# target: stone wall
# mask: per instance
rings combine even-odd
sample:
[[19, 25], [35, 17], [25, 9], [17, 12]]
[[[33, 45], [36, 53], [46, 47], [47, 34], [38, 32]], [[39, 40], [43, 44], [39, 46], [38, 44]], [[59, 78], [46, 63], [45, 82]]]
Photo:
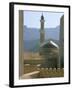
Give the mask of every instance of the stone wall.
[[34, 65], [26, 64], [24, 67], [24, 71], [25, 73], [24, 74], [30, 73], [35, 71], [39, 71], [39, 73], [37, 77], [35, 78], [45, 78], [58, 77], [64, 77], [64, 69], [62, 68], [41, 68], [37, 65], [38, 66]]

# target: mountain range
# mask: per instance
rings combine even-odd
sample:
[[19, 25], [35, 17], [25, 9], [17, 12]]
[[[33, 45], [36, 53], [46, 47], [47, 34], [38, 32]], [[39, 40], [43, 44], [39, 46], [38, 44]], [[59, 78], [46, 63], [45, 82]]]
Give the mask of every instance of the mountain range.
[[[24, 26], [23, 35], [24, 36], [23, 39], [26, 40], [35, 40], [40, 39], [40, 29], [36, 28], [29, 28], [26, 26]], [[51, 39], [59, 40], [59, 38], [60, 26], [58, 26], [54, 28], [46, 28], [44, 29], [45, 33], [45, 38], [46, 40]]]
[[[37, 52], [39, 50], [40, 42], [40, 29], [36, 28], [29, 28], [26, 26], [24, 26], [23, 35], [24, 47], [24, 51], [30, 51]], [[54, 40], [59, 40], [59, 38], [60, 26], [58, 26], [54, 28], [47, 28], [43, 29], [45, 30], [45, 40], [53, 39]]]

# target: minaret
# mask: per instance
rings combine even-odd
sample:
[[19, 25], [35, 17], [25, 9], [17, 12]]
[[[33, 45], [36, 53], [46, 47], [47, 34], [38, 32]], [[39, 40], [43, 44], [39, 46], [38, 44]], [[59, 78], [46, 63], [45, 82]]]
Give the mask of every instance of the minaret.
[[45, 37], [44, 26], [44, 22], [45, 22], [43, 14], [42, 14], [40, 22], [41, 25], [40, 30], [40, 44], [41, 44], [45, 41]]

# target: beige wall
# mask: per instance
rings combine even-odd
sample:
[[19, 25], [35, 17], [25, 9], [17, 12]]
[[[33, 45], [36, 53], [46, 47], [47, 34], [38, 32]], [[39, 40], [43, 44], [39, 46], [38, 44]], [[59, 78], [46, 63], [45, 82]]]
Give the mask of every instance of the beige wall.
[[19, 76], [23, 76], [21, 75], [25, 72], [22, 71], [24, 71], [23, 68], [24, 67], [23, 64], [23, 11], [21, 9], [19, 12]]

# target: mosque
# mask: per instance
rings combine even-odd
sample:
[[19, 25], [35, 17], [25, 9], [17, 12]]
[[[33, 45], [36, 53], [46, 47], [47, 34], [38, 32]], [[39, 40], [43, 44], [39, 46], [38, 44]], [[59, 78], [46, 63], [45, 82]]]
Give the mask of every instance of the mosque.
[[64, 14], [61, 18], [61, 19], [60, 23], [61, 21], [60, 26], [60, 30], [61, 28], [60, 33], [60, 40], [59, 41], [51, 40], [51, 39], [47, 41], [45, 39], [45, 35], [44, 24], [45, 22], [43, 14], [41, 15], [40, 24], [41, 24], [40, 31], [40, 47], [39, 54], [43, 56], [45, 60], [45, 63], [42, 65], [40, 66], [44, 67], [48, 67], [49, 69], [49, 67], [54, 68], [61, 68], [62, 67], [63, 68], [64, 67], [63, 63], [61, 65], [61, 62], [64, 62], [61, 60], [63, 60], [62, 55], [63, 57], [63, 50], [61, 50], [61, 48], [64, 49], [61, 47], [64, 47], [63, 43], [64, 35], [63, 34], [64, 30], [63, 26], [64, 28], [64, 21], [63, 23], [64, 19], [63, 21], [64, 17]]

